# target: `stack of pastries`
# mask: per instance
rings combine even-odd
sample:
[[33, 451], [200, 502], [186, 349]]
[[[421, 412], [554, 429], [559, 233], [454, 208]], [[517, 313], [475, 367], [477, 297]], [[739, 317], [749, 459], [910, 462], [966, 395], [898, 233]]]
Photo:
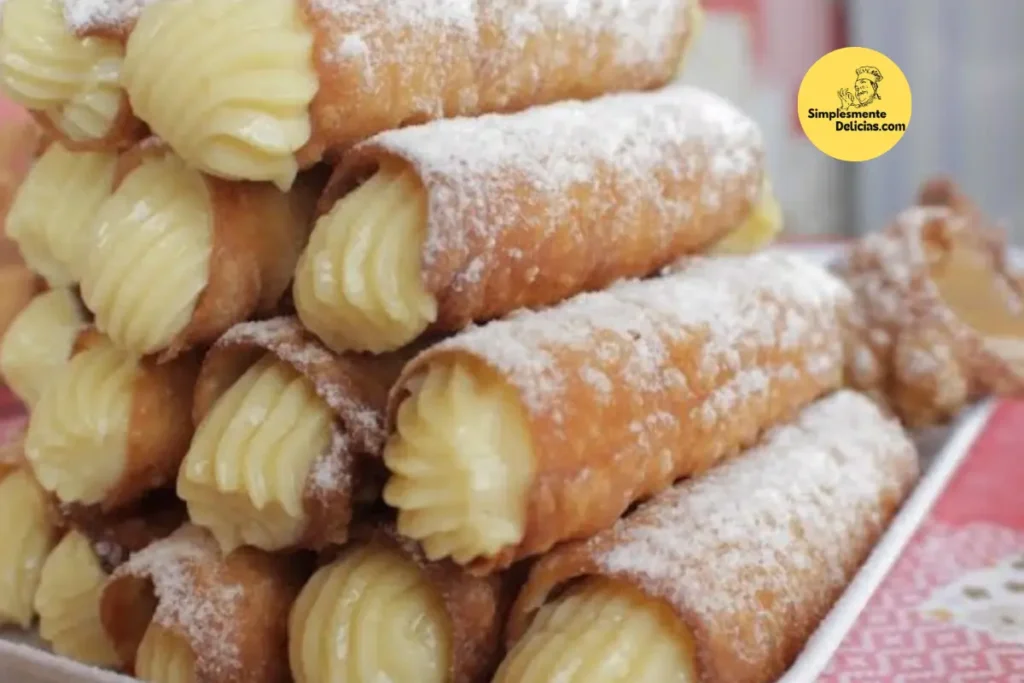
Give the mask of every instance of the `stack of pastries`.
[[[791, 255], [761, 251], [782, 227], [757, 124], [718, 95], [673, 83], [701, 24], [698, 0], [5, 0], [0, 38], [0, 84], [55, 140], [40, 155], [10, 208], [6, 232], [48, 287], [19, 315], [0, 345], [0, 371], [31, 412], [24, 434], [0, 459], [0, 621], [37, 630], [55, 653], [157, 683], [614, 683], [769, 683], [785, 671], [857, 570], [916, 481], [918, 458], [903, 425], [947, 418], [981, 392], [1018, 390], [1024, 369], [1010, 351], [1024, 335], [1019, 288], [981, 214], [951, 189], [914, 209], [835, 273]], [[928, 265], [963, 251], [1006, 301], [989, 322], [967, 316]], [[888, 303], [927, 289], [937, 344], [963, 389], [951, 397], [942, 381], [912, 381], [907, 345], [933, 350], [915, 318]], [[942, 259], [922, 250], [936, 234]]]

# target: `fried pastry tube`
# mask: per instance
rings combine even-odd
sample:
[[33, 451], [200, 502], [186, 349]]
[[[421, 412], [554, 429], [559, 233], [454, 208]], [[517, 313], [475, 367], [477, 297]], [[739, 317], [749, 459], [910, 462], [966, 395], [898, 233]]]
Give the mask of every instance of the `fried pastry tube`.
[[0, 341], [0, 375], [9, 388], [29, 407], [35, 404], [42, 392], [66, 365], [72, 354], [74, 343], [86, 322], [86, 313], [76, 293], [67, 287], [39, 294], [14, 319]]
[[867, 236], [854, 245], [841, 271], [854, 289], [864, 314], [870, 353], [862, 358], [868, 367], [864, 384], [873, 384], [909, 426], [921, 426], [950, 419], [973, 399], [985, 394], [1024, 395], [1024, 283], [1007, 267], [1007, 248], [1002, 236], [980, 224], [980, 214], [974, 210], [936, 206], [910, 208], [899, 215], [887, 229]]
[[173, 481], [193, 433], [191, 414], [198, 362], [191, 354], [161, 365], [150, 358], [140, 359], [114, 346], [108, 339], [89, 329], [80, 337], [78, 350], [64, 372], [47, 386], [30, 417], [25, 446], [25, 455], [42, 486], [62, 503], [96, 507], [105, 513], [136, 502], [146, 494]]
[[92, 243], [93, 220], [97, 211], [113, 189], [117, 156], [110, 153], [76, 153], [55, 142], [49, 146], [29, 172], [15, 197], [8, 215], [6, 227], [8, 237], [17, 244], [28, 266], [47, 280], [51, 287], [67, 286], [79, 281]]
[[331, 354], [292, 317], [238, 325], [230, 330], [207, 354], [197, 384], [194, 415], [197, 431], [178, 475], [177, 492], [187, 504], [192, 521], [209, 529], [225, 552], [244, 544], [271, 551], [297, 547], [319, 548], [345, 542], [353, 510], [367, 488], [375, 500], [382, 480], [379, 457], [386, 439], [386, 409], [388, 393], [409, 354], [376, 357]]
[[[2, 7], [0, 27], [0, 87], [7, 96], [30, 111], [35, 119], [51, 136], [76, 151], [116, 151], [140, 139], [146, 128], [132, 113], [127, 96], [120, 83], [125, 37], [131, 26], [129, 14], [112, 2], [103, 7], [93, 0], [7, 0]], [[120, 6], [139, 6], [141, 2], [121, 2]]]
[[212, 343], [229, 328], [253, 316], [273, 314], [288, 288], [298, 257], [308, 237], [318, 188], [315, 179], [302, 180], [291, 193], [281, 193], [269, 184], [234, 183], [206, 176], [191, 168], [158, 141], [146, 141], [122, 158], [113, 194], [99, 208], [93, 228], [94, 243], [82, 276], [82, 298], [95, 314], [97, 326], [118, 345], [139, 355], [161, 353], [164, 360], [193, 347]]
[[538, 3], [534, 0], [466, 0], [462, 2], [395, 0], [383, 4], [375, 0], [178, 0], [145, 8], [128, 43], [123, 80], [135, 111], [192, 166], [225, 178], [270, 181], [287, 188], [299, 170], [379, 132], [436, 119], [513, 110], [569, 99], [589, 99], [608, 92], [658, 88], [672, 79], [691, 35], [695, 0], [647, 0]]
[[117, 653], [100, 620], [99, 602], [102, 589], [110, 574], [134, 553], [171, 534], [185, 521], [184, 507], [169, 490], [152, 493], [138, 504], [111, 515], [97, 514], [95, 509], [59, 506], [70, 529], [46, 560], [35, 599], [35, 608], [39, 615], [39, 633], [55, 653], [89, 664], [122, 670], [126, 664]]
[[165, 540], [159, 541], [140, 552], [115, 571], [103, 590], [100, 602], [101, 621], [121, 657], [140, 680], [156, 683], [281, 683], [290, 681], [287, 656], [287, 615], [308, 573], [305, 562], [286, 556], [272, 556], [252, 548], [243, 548], [223, 556], [211, 535], [197, 527], [186, 525]]
[[27, 468], [19, 467], [0, 478], [0, 527], [4, 532], [0, 564], [0, 626], [11, 625], [28, 628], [35, 617], [33, 602], [39, 582], [44, 561], [59, 538], [57, 520], [49, 506], [46, 494], [34, 479]]
[[[43, 284], [35, 274], [22, 264], [18, 263], [0, 265], [0, 339], [4, 336], [11, 325], [39, 292]], [[0, 236], [0, 250], [4, 246]], [[0, 374], [5, 372], [0, 368]]]
[[612, 95], [589, 102], [565, 102], [510, 115], [441, 121], [382, 134], [355, 148], [336, 172], [321, 203], [328, 211], [317, 224], [297, 269], [293, 293], [301, 321], [335, 350], [383, 351], [400, 347], [427, 330], [456, 331], [471, 322], [491, 319], [520, 308], [550, 305], [582, 291], [601, 289], [619, 278], [646, 276], [682, 256], [709, 247], [755, 213], [764, 180], [762, 139], [755, 121], [714, 94], [686, 86], [675, 86], [656, 92]]
[[803, 406], [841, 384], [844, 364], [843, 312], [852, 303], [849, 290], [829, 273], [800, 258], [767, 254], [748, 257], [695, 258], [663, 278], [620, 283], [603, 292], [581, 295], [552, 309], [523, 313], [464, 332], [429, 349], [410, 363], [393, 390], [390, 413], [395, 429], [383, 456], [392, 475], [384, 491], [385, 502], [398, 509], [398, 529], [421, 543], [430, 559], [449, 557], [482, 573], [546, 551], [558, 542], [588, 536], [612, 524], [630, 505], [751, 445], [765, 429], [791, 416]]
[[494, 672], [502, 647], [501, 640], [515, 585], [513, 576], [474, 577], [452, 563], [429, 563], [414, 545], [399, 539], [392, 527], [382, 526], [367, 533], [355, 533], [360, 538], [342, 550], [340, 556], [317, 571], [303, 589], [290, 614], [289, 641], [291, 670], [296, 683], [319, 683], [323, 681], [387, 681], [391, 683], [477, 683]]
[[512, 647], [494, 683], [609, 683], [626, 680], [637, 683], [769, 683], [785, 672], [865, 559], [917, 479], [919, 462], [912, 442], [896, 421], [884, 416], [870, 398], [844, 389], [807, 407], [792, 423], [775, 428], [742, 457], [661, 493], [615, 525], [588, 540], [563, 545], [536, 563], [515, 605], [508, 632]]

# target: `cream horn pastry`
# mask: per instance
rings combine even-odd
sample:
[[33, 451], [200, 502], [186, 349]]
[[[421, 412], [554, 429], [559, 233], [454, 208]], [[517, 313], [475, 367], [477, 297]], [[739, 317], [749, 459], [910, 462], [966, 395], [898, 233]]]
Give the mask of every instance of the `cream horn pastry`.
[[[48, 138], [32, 119], [16, 119], [0, 124], [0, 224], [5, 224], [8, 211], [15, 195], [36, 158], [42, 154], [48, 144]], [[0, 245], [3, 241], [2, 231], [0, 232]]]
[[636, 683], [771, 683], [784, 673], [860, 567], [919, 475], [914, 444], [898, 424], [864, 396], [844, 389], [807, 407], [791, 423], [775, 428], [742, 457], [657, 495], [621, 521], [588, 540], [565, 544], [537, 562], [515, 605], [508, 630], [512, 647], [494, 683], [609, 683], [626, 680]]
[[783, 254], [746, 257], [694, 258], [659, 279], [622, 282], [602, 292], [581, 295], [558, 306], [536, 312], [525, 312], [461, 333], [428, 349], [407, 365], [392, 393], [390, 413], [394, 430], [383, 456], [392, 475], [384, 490], [384, 500], [398, 511], [399, 532], [421, 542], [429, 559], [449, 557], [482, 573], [549, 550], [557, 542], [588, 536], [612, 524], [633, 503], [667, 487], [677, 479], [704, 471], [755, 441], [761, 432], [842, 383], [844, 365], [843, 310], [852, 304], [849, 290], [829, 273], [806, 261]]
[[[6, 334], [7, 330], [25, 307], [31, 302], [41, 289], [43, 283], [34, 273], [22, 264], [17, 262], [9, 265], [0, 265], [0, 337]], [[4, 245], [0, 235], [0, 250]]]
[[113, 345], [108, 339], [89, 329], [80, 338], [77, 351], [62, 374], [47, 386], [30, 416], [25, 443], [25, 455], [41, 485], [64, 505], [97, 506], [102, 513], [116, 510], [141, 499], [144, 495], [173, 481], [193, 434], [191, 415], [198, 360], [190, 354], [160, 365], [151, 358], [138, 358]]
[[59, 537], [58, 521], [48, 503], [46, 493], [39, 486], [27, 468], [19, 467], [0, 477], [0, 527], [5, 531], [0, 560], [0, 626], [9, 625], [27, 628], [32, 624], [35, 614], [33, 603], [44, 562]]
[[984, 394], [1024, 395], [1024, 283], [1007, 267], [1007, 249], [1002, 237], [979, 222], [978, 212], [943, 206], [917, 206], [902, 212], [887, 229], [870, 235], [856, 243], [841, 270], [857, 296], [863, 310], [871, 354], [864, 356], [865, 362], [875, 362], [877, 388], [908, 425], [919, 426], [950, 419], [970, 400]]
[[192, 347], [210, 344], [234, 324], [275, 311], [292, 278], [295, 264], [308, 236], [319, 185], [313, 176], [306, 178], [287, 194], [266, 183], [235, 183], [203, 175], [187, 165], [158, 141], [147, 140], [122, 158], [112, 195], [100, 206], [94, 221], [93, 243], [82, 278], [83, 299], [96, 316], [97, 326], [121, 347], [141, 355], [160, 353], [164, 360]]
[[451, 331], [519, 309], [554, 304], [581, 291], [601, 289], [619, 278], [648, 275], [681, 256], [710, 246], [757, 212], [764, 182], [762, 139], [756, 123], [717, 95], [685, 85], [654, 92], [612, 95], [588, 102], [564, 102], [516, 114], [444, 121], [383, 133], [354, 148], [335, 173], [320, 206], [326, 212], [318, 221], [297, 269], [293, 294], [301, 321], [335, 350], [383, 351], [400, 347], [427, 329]]
[[59, 506], [70, 530], [46, 559], [35, 598], [35, 608], [39, 616], [39, 634], [55, 653], [89, 664], [122, 670], [126, 664], [117, 653], [101, 622], [99, 607], [102, 589], [110, 574], [127, 560], [130, 554], [140, 551], [177, 530], [185, 520], [184, 507], [169, 489], [149, 495], [137, 504], [111, 514], [99, 514], [95, 509], [75, 506]]
[[119, 654], [138, 678], [151, 683], [289, 683], [287, 616], [307, 574], [305, 563], [288, 556], [273, 556], [252, 548], [242, 548], [223, 556], [212, 536], [197, 527], [187, 525], [165, 540], [159, 541], [140, 552], [115, 571], [103, 589], [100, 604], [101, 619]]
[[192, 522], [208, 528], [226, 552], [244, 544], [271, 551], [297, 547], [318, 548], [345, 541], [354, 507], [369, 494], [376, 501], [383, 478], [379, 457], [386, 439], [387, 394], [410, 354], [404, 353], [376, 357], [353, 354], [334, 355], [291, 317], [241, 324], [231, 329], [206, 355], [197, 385], [194, 415], [197, 431], [177, 477], [177, 493], [187, 504]]
[[382, 4], [376, 0], [182, 0], [145, 7], [128, 42], [122, 78], [135, 111], [191, 165], [226, 178], [271, 181], [287, 188], [299, 170], [381, 131], [442, 118], [512, 111], [568, 99], [589, 99], [608, 92], [657, 88], [672, 80], [689, 39], [696, 0], [632, 0], [628, 2], [550, 2], [534, 0], [395, 0]]
[[450, 562], [428, 562], [414, 544], [399, 537], [391, 526], [383, 526], [355, 532], [356, 540], [341, 550], [337, 558], [321, 567], [304, 587], [290, 614], [289, 639], [291, 670], [296, 683], [318, 683], [328, 681], [387, 681], [391, 683], [478, 683], [493, 674], [502, 650], [501, 640], [515, 585], [514, 575], [473, 576]]
[[9, 388], [28, 406], [34, 405], [49, 382], [59, 375], [70, 359], [75, 341], [86, 323], [86, 312], [74, 290], [62, 287], [39, 294], [14, 319], [0, 341], [0, 375]]
[[68, 286], [80, 280], [92, 241], [93, 220], [97, 211], [113, 189], [117, 156], [111, 153], [73, 153], [57, 142], [49, 146], [29, 172], [15, 197], [8, 215], [6, 227], [8, 237], [17, 244], [27, 265], [46, 279], [51, 287]]
[[37, 122], [52, 136], [76, 151], [116, 151], [140, 139], [146, 127], [133, 114], [126, 94], [120, 82], [126, 37], [141, 4], [150, 0], [133, 0], [129, 2], [85, 0], [5, 0], [0, 27], [0, 87], [9, 98], [29, 110]]

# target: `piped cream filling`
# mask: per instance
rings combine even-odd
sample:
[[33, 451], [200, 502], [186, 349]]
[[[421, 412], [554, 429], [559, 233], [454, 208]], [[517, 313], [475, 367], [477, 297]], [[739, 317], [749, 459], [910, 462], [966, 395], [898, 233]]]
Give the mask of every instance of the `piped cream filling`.
[[92, 247], [83, 274], [81, 289], [84, 301], [95, 314], [97, 326], [118, 345], [138, 355], [147, 355], [166, 349], [189, 324], [199, 299], [208, 281], [213, 243], [213, 208], [203, 177], [172, 154], [159, 158], [147, 159], [126, 177], [115, 192], [100, 206], [94, 222]]
[[310, 140], [311, 126], [308, 109], [320, 85], [313, 61], [313, 35], [301, 15], [300, 3], [290, 0], [181, 0], [150, 5], [142, 13], [127, 45], [123, 80], [135, 112], [192, 165], [211, 174], [231, 179], [272, 181], [284, 190], [290, 187], [299, 169], [294, 154]]
[[717, 254], [751, 254], [757, 252], [771, 244], [784, 227], [783, 213], [769, 182], [766, 178], [763, 186], [759, 202], [745, 222], [714, 245], [710, 252]]
[[507, 656], [494, 679], [494, 683], [649, 683], [698, 683], [693, 636], [666, 605], [652, 600], [630, 586], [602, 578], [590, 578], [554, 602], [543, 607], [528, 631]]
[[0, 374], [15, 394], [30, 407], [36, 403], [43, 391], [67, 364], [76, 338], [84, 322], [84, 316], [73, 292], [68, 289], [55, 289], [35, 297], [9, 326], [0, 343]]
[[64, 503], [97, 504], [119, 483], [127, 464], [127, 444], [134, 383], [138, 368], [136, 359], [108, 343], [103, 343], [76, 354], [57, 381], [52, 382], [43, 393], [30, 417], [25, 444], [25, 454], [40, 484]]
[[12, 203], [6, 224], [7, 234], [18, 246], [28, 266], [46, 279], [52, 287], [66, 286], [79, 280], [92, 242], [92, 221], [98, 208], [111, 192], [117, 160], [116, 155], [105, 153], [73, 153], [58, 144], [51, 144], [30, 171]]
[[155, 623], [151, 623], [143, 636], [136, 656], [135, 673], [140, 680], [150, 683], [198, 683], [195, 656], [188, 644], [176, 635]]
[[36, 485], [27, 471], [19, 470], [0, 480], [0, 527], [3, 531], [3, 550], [0, 554], [0, 625], [12, 624], [26, 629], [30, 626], [34, 617], [33, 603], [45, 560], [57, 538], [49, 516], [44, 492]]
[[69, 32], [64, 21], [62, 3], [57, 0], [7, 0], [3, 8], [3, 20], [0, 24], [0, 83], [8, 97], [26, 108], [44, 113], [57, 129], [74, 142], [100, 140], [111, 132], [123, 104], [120, 76], [124, 50], [117, 41], [92, 37], [81, 39]]
[[308, 245], [299, 262], [294, 285], [294, 297], [299, 315], [305, 325], [336, 351], [358, 350], [379, 353], [399, 348], [418, 337], [437, 317], [437, 301], [424, 287], [421, 271], [421, 254], [427, 226], [427, 193], [414, 171], [398, 164], [383, 167], [367, 182], [337, 202], [331, 211], [317, 222]]
[[179, 472], [178, 495], [187, 502], [191, 520], [210, 530], [224, 551], [228, 552], [241, 545], [250, 545], [271, 551], [291, 546], [299, 541], [308, 521], [303, 504], [303, 494], [313, 462], [331, 446], [334, 417], [329, 407], [316, 393], [312, 384], [289, 365], [268, 354], [252, 367], [217, 400], [198, 428], [190, 449]]
[[113, 668], [122, 665], [113, 645], [102, 626], [99, 609], [100, 597], [107, 575], [101, 566], [88, 539], [75, 530], [67, 534], [48, 557], [44, 566], [34, 604], [39, 615], [39, 631], [42, 638], [48, 642], [54, 653], [93, 665]]
[[349, 551], [339, 560], [319, 570], [302, 590], [290, 616], [290, 665], [296, 683], [319, 683], [325, 681], [367, 681], [395, 683], [448, 683], [452, 652], [451, 624], [442, 600], [414, 562], [394, 550], [372, 545]]
[[384, 490], [384, 501], [398, 509], [398, 528], [403, 535], [418, 540], [431, 560], [449, 557], [462, 564], [494, 555], [507, 546], [519, 544], [525, 533], [527, 501], [534, 471], [534, 460], [527, 423], [516, 394], [500, 378], [458, 362], [431, 364], [422, 378], [412, 385], [411, 395], [399, 406], [396, 431], [385, 449], [384, 460], [392, 475]]

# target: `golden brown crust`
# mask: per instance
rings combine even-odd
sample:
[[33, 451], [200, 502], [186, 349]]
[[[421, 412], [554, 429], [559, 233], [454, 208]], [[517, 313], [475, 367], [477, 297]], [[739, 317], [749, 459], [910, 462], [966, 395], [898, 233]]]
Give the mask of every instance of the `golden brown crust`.
[[[470, 565], [472, 571], [485, 573], [510, 566], [514, 561], [550, 550], [557, 542], [589, 536], [613, 523], [634, 502], [665, 488], [677, 479], [705, 471], [755, 442], [764, 429], [789, 419], [806, 404], [841, 385], [843, 367], [843, 312], [852, 305], [850, 293], [839, 281], [809, 263], [780, 255], [747, 258], [695, 259], [663, 279], [629, 283], [602, 293], [582, 296], [545, 311], [526, 313], [456, 336], [425, 351], [408, 364], [392, 392], [388, 418], [394, 426], [399, 404], [409, 395], [409, 385], [432, 364], [465, 363], [472, 371], [499, 378], [519, 395], [532, 446], [535, 469], [526, 507], [524, 539]], [[718, 311], [704, 310], [718, 289], [731, 292]]]
[[397, 550], [417, 564], [437, 594], [441, 596], [452, 630], [452, 651], [449, 682], [454, 683], [476, 683], [489, 680], [496, 669], [502, 655], [505, 625], [514, 598], [525, 578], [525, 573], [519, 570], [479, 577], [448, 561], [432, 562], [427, 560], [417, 544], [399, 535], [392, 523], [358, 524], [352, 531], [353, 540], [382, 544]]
[[208, 532], [187, 525], [165, 540], [153, 544], [116, 570], [104, 589], [100, 604], [101, 619], [120, 656], [133, 668], [139, 644], [149, 623], [156, 623], [187, 643], [195, 656], [197, 680], [206, 683], [286, 683], [291, 680], [288, 668], [287, 641], [288, 612], [310, 570], [308, 559], [294, 556], [271, 555], [245, 546], [224, 557]]
[[[233, 325], [254, 317], [264, 317], [277, 312], [286, 293], [297, 261], [310, 232], [317, 197], [322, 186], [324, 172], [317, 170], [300, 177], [289, 194], [282, 193], [268, 183], [236, 182], [203, 175], [212, 211], [213, 239], [207, 284], [198, 301], [190, 323], [162, 355], [160, 360], [168, 360], [190, 349], [210, 345]], [[157, 158], [174, 153], [160, 139], [148, 138], [122, 157], [115, 180], [115, 187], [147, 158]]]
[[989, 393], [1020, 395], [1024, 390], [1024, 362], [1005, 355], [959, 316], [947, 302], [932, 273], [956, 252], [970, 254], [985, 266], [983, 275], [1001, 282], [1008, 308], [1024, 307], [1024, 282], [1007, 268], [1007, 249], [1003, 236], [986, 224], [979, 209], [952, 185], [942, 180], [929, 182], [922, 190], [921, 201], [928, 204], [906, 210], [886, 230], [867, 236], [854, 245], [840, 271], [857, 294], [863, 314], [864, 338], [871, 352], [861, 356], [863, 365], [874, 365], [874, 387], [909, 426], [919, 426], [946, 421], [956, 415], [970, 400]]
[[[620, 17], [593, 17], [594, 27], [585, 20], [566, 18], [524, 31], [524, 22], [507, 15], [529, 11], [527, 3], [495, 3], [489, 0], [470, 0], [451, 12], [454, 21], [405, 19], [402, 7], [362, 0], [343, 11], [312, 0], [299, 0], [307, 24], [312, 31], [319, 90], [310, 107], [312, 138], [296, 156], [303, 168], [326, 157], [336, 157], [353, 144], [379, 132], [442, 118], [524, 110], [531, 106], [569, 99], [589, 99], [610, 91], [654, 89], [668, 83], [675, 74], [692, 31], [688, 0], [660, 4], [645, 16], [639, 11]], [[650, 29], [655, 11], [661, 11], [668, 25], [659, 27], [664, 35], [648, 36], [647, 48], [658, 39], [658, 49], [622, 58], [636, 47], [614, 27], [624, 25], [623, 31]], [[339, 57], [339, 47], [352, 35], [358, 38], [364, 54]], [[468, 25], [457, 25], [461, 9], [473, 16]], [[583, 11], [597, 16], [603, 10], [595, 6]], [[539, 11], [535, 19], [545, 22]], [[593, 55], [595, 44], [602, 48]]]
[[701, 683], [768, 683], [784, 673], [874, 546], [919, 475], [914, 445], [895, 420], [886, 419], [867, 399], [852, 392], [839, 392], [808, 408], [790, 425], [771, 431], [758, 447], [702, 478], [688, 480], [656, 496], [611, 528], [589, 539], [562, 545], [536, 563], [515, 604], [507, 631], [510, 646], [523, 636], [537, 611], [574, 581], [587, 576], [601, 576], [621, 581], [670, 606], [694, 637]]
[[[319, 212], [323, 212], [381, 167], [411, 169], [427, 192], [427, 219], [419, 257], [424, 288], [437, 301], [437, 317], [430, 330], [452, 331], [517, 310], [554, 304], [582, 291], [599, 290], [622, 278], [647, 276], [683, 256], [704, 250], [741, 224], [753, 212], [763, 184], [764, 156], [760, 134], [754, 121], [718, 97], [694, 88], [672, 87], [655, 94], [614, 96], [582, 105], [565, 103], [512, 116], [465, 122], [440, 122], [412, 131], [385, 133], [356, 146], [344, 157], [321, 198]], [[566, 178], [565, 164], [553, 163], [542, 136], [556, 130], [574, 142], [566, 162], [579, 165], [578, 178]], [[615, 154], [586, 141], [601, 136], [601, 122], [616, 128]], [[467, 146], [459, 141], [486, 135], [496, 149]], [[451, 150], [439, 156], [436, 138], [451, 139]]]
[[171, 534], [186, 521], [186, 509], [184, 503], [178, 499], [173, 490], [168, 488], [151, 492], [135, 504], [105, 515], [95, 506], [85, 506], [74, 504], [61, 504], [53, 499], [61, 517], [69, 527], [80, 532], [89, 539], [104, 571], [109, 574], [126, 561], [130, 555]]
[[212, 408], [215, 401], [266, 351], [288, 364], [310, 381], [318, 395], [335, 413], [337, 421], [331, 447], [315, 460], [304, 491], [304, 507], [310, 521], [298, 545], [314, 549], [345, 541], [354, 506], [367, 497], [376, 499], [382, 480], [382, 467], [379, 458], [387, 436], [385, 415], [388, 393], [412, 351], [375, 356], [364, 354], [336, 354], [330, 351], [293, 317], [283, 317], [261, 322], [243, 323], [232, 328], [211, 348], [204, 361], [196, 387], [193, 418], [196, 426]]

